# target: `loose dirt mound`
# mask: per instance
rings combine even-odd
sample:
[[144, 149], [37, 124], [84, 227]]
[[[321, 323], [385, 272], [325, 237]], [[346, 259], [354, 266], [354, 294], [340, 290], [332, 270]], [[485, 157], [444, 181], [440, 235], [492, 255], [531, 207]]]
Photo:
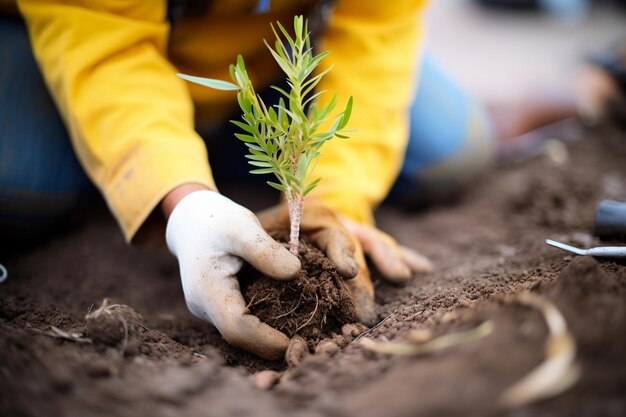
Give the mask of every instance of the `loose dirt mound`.
[[[540, 159], [496, 172], [469, 193], [461, 204], [420, 213], [404, 213], [385, 207], [378, 213], [378, 226], [430, 257], [438, 269], [399, 288], [376, 281], [380, 325], [365, 336], [374, 340], [404, 341], [410, 329], [429, 329], [435, 336], [469, 328], [487, 319], [495, 324], [491, 336], [422, 357], [410, 358], [371, 353], [350, 338], [329, 342], [282, 375], [272, 391], [257, 389], [250, 373], [265, 369], [282, 369], [284, 363], [266, 363], [227, 345], [210, 325], [192, 317], [186, 310], [175, 261], [166, 251], [127, 247], [103, 203], [97, 203], [84, 225], [26, 252], [0, 255], [10, 274], [0, 291], [0, 415], [39, 416], [113, 415], [190, 416], [225, 415], [256, 416], [421, 416], [514, 415], [626, 416], [626, 337], [626, 265], [573, 257], [544, 244], [545, 237], [581, 245], [601, 244], [591, 234], [594, 208], [604, 197], [626, 201], [626, 142], [623, 135], [608, 131], [589, 134], [589, 138], [570, 147], [570, 160], [562, 166]], [[498, 407], [500, 394], [542, 361], [547, 328], [538, 311], [507, 301], [519, 292], [532, 290], [552, 301], [562, 311], [576, 341], [582, 376], [573, 388], [559, 396], [511, 413]], [[91, 337], [84, 315], [96, 311], [105, 297], [134, 311], [125, 349], [126, 333], [117, 332], [115, 340], [78, 341]], [[241, 202], [254, 207], [254, 193], [237, 186]]]
[[250, 268], [239, 277], [242, 282], [242, 292], [251, 312], [262, 320], [290, 337], [298, 335], [307, 340], [312, 349], [321, 339], [341, 333], [341, 328], [344, 324], [357, 322], [356, 310], [347, 286], [339, 273], [327, 257], [319, 250], [303, 240], [300, 245], [300, 257], [303, 267], [295, 280], [286, 282], [273, 280], [263, 276]]

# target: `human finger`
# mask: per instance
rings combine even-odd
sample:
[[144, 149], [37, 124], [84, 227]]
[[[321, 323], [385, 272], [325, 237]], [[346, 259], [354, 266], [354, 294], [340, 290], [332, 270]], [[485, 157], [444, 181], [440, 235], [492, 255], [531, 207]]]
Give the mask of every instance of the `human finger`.
[[405, 264], [403, 256], [398, 244], [388, 235], [372, 227], [355, 223], [351, 223], [350, 229], [354, 234], [362, 245], [364, 253], [369, 257], [374, 265], [384, 278], [389, 281], [396, 284], [401, 284], [406, 283], [411, 276], [411, 269]]
[[324, 228], [313, 235], [313, 240], [317, 245], [326, 255], [335, 266], [341, 275], [345, 278], [349, 279], [355, 277], [359, 271], [357, 263], [355, 259], [355, 246], [353, 240], [346, 230], [338, 224], [331, 227]]
[[358, 264], [358, 274], [352, 279], [345, 281], [349, 289], [353, 299], [359, 320], [363, 324], [367, 326], [371, 326], [375, 324], [377, 319], [374, 298], [374, 289], [363, 253], [362, 249], [357, 245], [355, 252], [355, 258]]
[[279, 280], [289, 280], [295, 278], [301, 267], [300, 259], [290, 252], [280, 243], [275, 240], [264, 231], [261, 225], [254, 217], [247, 221], [242, 222], [242, 227], [237, 228], [232, 237], [232, 254], [241, 257], [266, 276]]
[[251, 314], [247, 308], [235, 276], [227, 276], [220, 279], [204, 291], [200, 291], [205, 295], [206, 308], [211, 310], [210, 320], [228, 343], [266, 359], [272, 360], [281, 358], [289, 345], [289, 338], [281, 332], [260, 321], [257, 317]]
[[427, 258], [416, 251], [412, 249], [405, 246], [400, 245], [399, 248], [402, 255], [404, 261], [411, 271], [417, 273], [425, 273], [433, 271], [433, 265], [431, 261]]

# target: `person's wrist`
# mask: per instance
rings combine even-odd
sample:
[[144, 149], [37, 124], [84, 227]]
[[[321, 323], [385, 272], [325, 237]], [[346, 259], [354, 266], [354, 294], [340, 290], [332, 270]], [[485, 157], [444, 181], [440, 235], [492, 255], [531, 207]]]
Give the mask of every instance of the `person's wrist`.
[[161, 203], [161, 209], [167, 220], [174, 209], [179, 202], [185, 197], [191, 193], [198, 191], [205, 190], [209, 190], [211, 189], [201, 184], [190, 183], [184, 184], [177, 187], [168, 193], [163, 199]]

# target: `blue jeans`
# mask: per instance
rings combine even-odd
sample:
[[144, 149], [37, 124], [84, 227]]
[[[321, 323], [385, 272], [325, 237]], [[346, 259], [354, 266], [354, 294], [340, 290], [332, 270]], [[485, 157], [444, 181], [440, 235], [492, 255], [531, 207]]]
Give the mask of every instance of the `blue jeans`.
[[0, 68], [0, 236], [27, 241], [54, 228], [59, 220], [65, 217], [75, 209], [83, 194], [93, 189], [73, 151], [65, 127], [51, 98], [32, 54], [27, 32], [22, 21], [17, 18], [0, 16], [0, 54], [2, 61]]
[[[3, 64], [0, 68], [0, 205], [0, 236], [20, 234], [27, 237], [52, 227], [64, 216], [72, 211], [85, 193], [94, 191], [76, 157], [66, 130], [46, 87], [32, 54], [27, 33], [23, 23], [18, 19], [0, 16], [0, 54], [3, 58]], [[488, 163], [493, 142], [487, 118], [481, 108], [461, 89], [452, 82], [427, 57], [423, 61], [417, 93], [410, 110], [411, 122], [410, 137], [404, 163], [389, 198], [406, 205], [416, 205], [440, 195], [453, 193]], [[241, 176], [247, 170], [243, 158], [233, 158], [242, 160]], [[213, 168], [220, 168], [217, 162]]]
[[442, 201], [454, 196], [465, 186], [479, 175], [490, 164], [495, 148], [496, 140], [494, 131], [485, 109], [438, 67], [429, 55], [425, 55], [421, 64], [417, 91], [410, 109], [410, 121], [409, 138], [402, 167], [388, 198], [392, 202], [409, 207], [417, 207]]

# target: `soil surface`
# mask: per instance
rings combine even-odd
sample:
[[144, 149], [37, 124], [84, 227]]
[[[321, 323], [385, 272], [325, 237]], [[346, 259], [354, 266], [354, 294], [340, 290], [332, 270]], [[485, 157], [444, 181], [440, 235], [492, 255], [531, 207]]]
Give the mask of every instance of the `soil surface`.
[[[592, 234], [593, 213], [598, 202], [606, 197], [626, 201], [626, 137], [614, 131], [588, 132], [586, 139], [569, 145], [568, 159], [543, 157], [511, 167], [492, 171], [455, 206], [439, 207], [426, 212], [408, 213], [384, 206], [378, 213], [378, 226], [431, 258], [437, 269], [428, 275], [416, 277], [404, 288], [376, 281], [379, 326], [361, 337], [376, 340], [404, 341], [411, 330], [425, 329], [437, 336], [471, 328], [487, 319], [495, 325], [489, 336], [424, 356], [405, 357], [369, 352], [357, 341], [331, 344], [286, 371], [277, 383], [277, 374], [265, 371], [263, 385], [251, 372], [270, 366], [227, 345], [210, 325], [194, 318], [186, 311], [176, 261], [164, 249], [128, 248], [102, 202], [95, 205], [83, 223], [27, 251], [0, 255], [10, 275], [0, 286], [0, 413], [4, 416], [176, 416], [466, 416], [470, 415], [555, 416], [626, 416], [626, 266], [615, 262], [576, 257], [545, 245], [546, 237], [586, 247], [600, 243]], [[547, 328], [538, 310], [511, 302], [516, 294], [530, 290], [553, 302], [563, 314], [577, 345], [577, 356], [582, 372], [577, 384], [560, 395], [514, 410], [502, 409], [499, 395], [542, 361]], [[229, 195], [253, 208], [264, 204], [247, 190], [235, 189]]]

